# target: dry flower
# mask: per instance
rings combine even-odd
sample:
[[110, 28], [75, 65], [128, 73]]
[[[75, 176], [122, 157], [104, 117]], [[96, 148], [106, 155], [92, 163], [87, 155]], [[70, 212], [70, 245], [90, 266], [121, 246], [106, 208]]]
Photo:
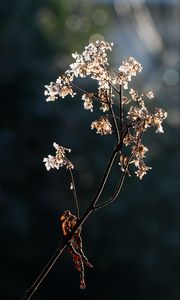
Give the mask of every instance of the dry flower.
[[132, 76], [136, 76], [136, 74], [141, 72], [142, 71], [142, 67], [140, 63], [136, 61], [133, 57], [129, 57], [127, 60], [123, 61], [122, 65], [119, 68], [119, 79], [118, 77], [119, 84], [121, 84], [126, 90], [128, 87], [128, 82], [130, 82], [132, 77]]
[[152, 91], [149, 91], [146, 95], [149, 99], [153, 99], [154, 97], [154, 95]]
[[[112, 115], [113, 105], [116, 100], [116, 96], [112, 93], [118, 91], [116, 87], [120, 85], [121, 88], [128, 89], [128, 85], [132, 78], [142, 71], [142, 67], [140, 63], [132, 57], [130, 57], [123, 61], [118, 71], [109, 68], [107, 52], [112, 50], [113, 44], [103, 41], [96, 41], [95, 43], [91, 43], [80, 53], [76, 52], [72, 54], [74, 61], [66, 72], [56, 80], [56, 83], [50, 83], [50, 85], [46, 85], [45, 95], [48, 96], [47, 101], [54, 101], [59, 97], [65, 98], [68, 94], [73, 97], [75, 95], [73, 81], [75, 77], [90, 77], [98, 83], [98, 92], [97, 94], [85, 92], [82, 96], [82, 100], [84, 101], [84, 109], [89, 110], [93, 113], [93, 99], [99, 101], [100, 109], [104, 112], [111, 110], [110, 112]], [[131, 88], [129, 90], [130, 98], [123, 94], [121, 101], [122, 105], [127, 105], [131, 102], [132, 105], [127, 110], [126, 118], [128, 121], [130, 128], [127, 133], [123, 138], [123, 143], [127, 146], [131, 146], [131, 153], [133, 153], [133, 160], [131, 160], [138, 169], [135, 174], [140, 178], [142, 178], [149, 168], [145, 166], [143, 159], [148, 149], [141, 142], [142, 134], [150, 127], [157, 127], [156, 133], [157, 131], [163, 133], [162, 121], [167, 117], [167, 113], [162, 108], [156, 108], [154, 113], [150, 112], [146, 106], [144, 96], [145, 95]], [[97, 134], [105, 135], [112, 134], [112, 126], [107, 117], [101, 116], [99, 120], [92, 122], [91, 129], [96, 129]], [[58, 160], [51, 156], [46, 157], [46, 164], [48, 168], [61, 166], [62, 156], [59, 162]], [[116, 131], [118, 130], [116, 115], [112, 116]], [[150, 99], [155, 98], [151, 90], [145, 96]], [[126, 160], [121, 152], [121, 167]], [[124, 117], [123, 126], [127, 125]]]
[[43, 159], [43, 161], [45, 164], [46, 169], [49, 171], [52, 167], [53, 170], [54, 168], [59, 169], [61, 167], [66, 166], [67, 169], [73, 169], [74, 167], [72, 163], [67, 159], [65, 153], [66, 151], [71, 152], [71, 149], [68, 149], [58, 145], [58, 144], [54, 142], [53, 145], [56, 150], [56, 156], [48, 155], [48, 157]]
[[156, 127], [157, 125], [157, 129], [156, 132], [159, 133], [164, 133], [162, 125], [163, 120], [167, 118], [167, 111], [166, 113], [163, 109], [159, 108], [156, 108], [155, 111], [155, 113], [153, 117], [153, 122]]
[[137, 102], [138, 105], [142, 107], [146, 106], [145, 105], [143, 99], [144, 94], [143, 96], [143, 94], [139, 95], [137, 91], [136, 91], [131, 88], [129, 92], [129, 94], [130, 94], [132, 99]]
[[123, 96], [122, 99], [122, 104], [124, 105], [126, 105], [132, 100], [128, 99], [128, 97]]
[[91, 110], [89, 111], [93, 112], [93, 93], [87, 93], [82, 95], [82, 100], [84, 100], [84, 108], [87, 110]]
[[100, 119], [93, 122], [92, 121], [91, 128], [91, 129], [95, 129], [94, 128], [98, 131], [95, 133], [103, 135], [112, 134], [112, 126], [108, 119], [104, 117], [100, 117]]
[[146, 166], [143, 160], [137, 160], [136, 162], [134, 161], [135, 164], [138, 169], [139, 170], [135, 171], [135, 173], [140, 180], [142, 179], [144, 175], [146, 175], [148, 170], [153, 169], [150, 167]]

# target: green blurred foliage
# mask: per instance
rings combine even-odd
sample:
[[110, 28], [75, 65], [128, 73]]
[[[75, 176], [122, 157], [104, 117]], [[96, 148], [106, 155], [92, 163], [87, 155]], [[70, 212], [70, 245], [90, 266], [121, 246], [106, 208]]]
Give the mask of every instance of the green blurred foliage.
[[[82, 212], [88, 204], [94, 193], [111, 150], [113, 141], [111, 137], [99, 137], [89, 130], [89, 126], [99, 113], [92, 114], [83, 110], [79, 98], [63, 100], [59, 99], [54, 103], [45, 103], [44, 85], [56, 79], [59, 74], [64, 71], [71, 61], [70, 53], [83, 48], [91, 40], [103, 37], [116, 43], [115, 49], [116, 55], [111, 57], [113, 64], [117, 64], [127, 55], [138, 56], [144, 67], [144, 73], [134, 84], [141, 88], [149, 86], [149, 82], [162, 84], [157, 90], [157, 105], [165, 108], [169, 114], [169, 121], [164, 125], [165, 135], [156, 135], [152, 131], [145, 140], [149, 148], [148, 162], [153, 168], [141, 183], [135, 176], [126, 180], [120, 198], [113, 204], [89, 218], [84, 226], [83, 234], [85, 251], [95, 266], [95, 270], [86, 272], [88, 288], [83, 292], [78, 289], [78, 275], [69, 257], [65, 254], [44, 282], [33, 299], [75, 298], [86, 299], [102, 297], [106, 299], [178, 300], [179, 261], [178, 256], [180, 239], [179, 234], [179, 121], [177, 115], [179, 96], [178, 84], [169, 86], [162, 79], [162, 75], [173, 66], [161, 57], [167, 53], [171, 53], [172, 48], [177, 49], [178, 43], [166, 28], [159, 27], [164, 44], [163, 52], [151, 53], [139, 48], [132, 23], [133, 10], [129, 13], [124, 1], [120, 1], [36, 0], [15, 0], [10, 2], [0, 1], [0, 33], [1, 93], [2, 103], [1, 107], [0, 152], [1, 161], [0, 178], [0, 199], [1, 215], [0, 219], [1, 237], [1, 299], [20, 299], [26, 289], [34, 280], [57, 246], [60, 238], [59, 215], [67, 208], [74, 209], [72, 198], [69, 188], [70, 178], [65, 170], [46, 172], [42, 162], [43, 157], [52, 152], [52, 142], [56, 142], [73, 149], [71, 156], [76, 168], [76, 177]], [[171, 9], [177, 10], [176, 6], [168, 6], [157, 1], [156, 5], [147, 5], [154, 17], [156, 26], [162, 19], [166, 25], [172, 22], [172, 16], [167, 13]], [[106, 191], [108, 193], [117, 182], [117, 170], [114, 171]], [[92, 88], [84, 81], [84, 89]]]

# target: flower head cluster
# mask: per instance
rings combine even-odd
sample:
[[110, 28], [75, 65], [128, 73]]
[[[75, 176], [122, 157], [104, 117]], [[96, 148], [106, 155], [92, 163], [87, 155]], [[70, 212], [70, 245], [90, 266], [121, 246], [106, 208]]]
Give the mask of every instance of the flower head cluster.
[[71, 152], [71, 149], [68, 149], [58, 145], [58, 144], [54, 142], [53, 145], [56, 150], [56, 156], [48, 155], [48, 157], [43, 159], [43, 161], [47, 170], [54, 169], [54, 168], [59, 169], [61, 167], [66, 166], [67, 169], [73, 169], [74, 167], [72, 163], [67, 159], [65, 153], [66, 151]]
[[108, 42], [102, 41], [96, 41], [96, 43], [91, 43], [87, 46], [86, 46], [84, 52], [83, 50], [82, 54], [78, 54], [77, 52], [73, 53], [72, 56], [75, 60], [75, 62], [74, 63], [70, 65], [70, 68], [74, 74], [75, 77], [85, 77], [89, 75], [91, 75], [92, 78], [97, 80], [102, 79], [101, 76], [103, 74], [105, 66], [108, 65], [107, 55], [106, 51], [108, 50], [112, 50], [112, 48], [113, 44], [109, 44]]
[[130, 94], [132, 99], [137, 102], [138, 106], [144, 107], [145, 105], [143, 99], [144, 94], [143, 96], [143, 94], [139, 95], [138, 92], [131, 88], [129, 92], [129, 94]]
[[167, 112], [166, 112], [161, 108], [156, 108], [155, 110], [155, 114], [153, 116], [153, 125], [157, 127], [157, 128], [156, 132], [159, 133], [164, 133], [164, 131], [162, 125], [163, 120], [167, 118]]
[[112, 126], [108, 119], [104, 117], [100, 117], [100, 119], [93, 122], [92, 121], [91, 128], [92, 129], [96, 128], [96, 133], [99, 134], [103, 135], [112, 134]]
[[133, 99], [136, 101], [138, 105], [131, 106], [128, 112], [128, 117], [133, 125], [133, 128], [140, 132], [140, 131], [144, 131], [149, 127], [157, 127], [156, 133], [163, 133], [164, 131], [163, 130], [162, 123], [167, 117], [167, 112], [160, 108], [156, 108], [154, 113], [149, 112], [146, 106], [145, 106], [143, 98], [138, 96], [137, 92], [133, 91], [133, 93], [131, 88], [131, 94], [133, 95]]
[[142, 177], [148, 173], [146, 172], [152, 168], [145, 165], [143, 158], [144, 160], [145, 156], [145, 155], [148, 150], [149, 149], [142, 144], [140, 142], [139, 144], [132, 147], [133, 158], [132, 162], [135, 166], [137, 168], [137, 172], [136, 170], [135, 173], [140, 179], [144, 178]]
[[50, 85], [46, 85], [45, 95], [48, 96], [47, 101], [53, 101], [60, 97], [64, 98], [65, 96], [69, 95], [73, 97], [75, 94], [73, 91], [71, 83], [72, 83], [75, 77], [82, 77], [91, 76], [91, 78], [97, 80], [100, 88], [110, 88], [107, 81], [108, 77], [108, 73], [105, 67], [108, 65], [107, 54], [107, 50], [112, 50], [113, 44], [107, 42], [101, 41], [96, 41], [96, 44], [90, 43], [88, 46], [87, 45], [81, 55], [76, 52], [72, 54], [72, 56], [76, 62], [70, 64], [70, 68], [65, 72], [63, 76], [61, 76], [57, 79], [55, 83], [50, 82]]
[[47, 102], [50, 101], [54, 101], [59, 97], [63, 98], [69, 95], [72, 97], [77, 94], [73, 91], [71, 84], [71, 83], [73, 80], [73, 75], [68, 72], [63, 75], [64, 76], [59, 76], [59, 77], [56, 81], [56, 83], [51, 82], [50, 85], [45, 85], [46, 90], [45, 91], [45, 96], [49, 96], [48, 97], [46, 100]]
[[136, 61], [133, 57], [129, 57], [127, 60], [123, 61], [122, 65], [119, 68], [118, 80], [119, 84], [123, 86], [126, 90], [128, 87], [128, 82], [130, 82], [132, 77], [132, 76], [136, 76], [136, 74], [141, 72], [142, 71], [142, 67], [140, 63]]
[[135, 163], [136, 168], [137, 166], [137, 171], [135, 171], [135, 173], [140, 180], [142, 179], [144, 175], [146, 175], [148, 170], [153, 169], [150, 167], [146, 166], [143, 160], [138, 160], [136, 165]]
[[[145, 155], [148, 150], [148, 148], [143, 145], [140, 141], [140, 138], [139, 139], [138, 138], [139, 142], [135, 139], [133, 139], [131, 138], [129, 143], [134, 143], [135, 141], [135, 144], [136, 145], [132, 146], [132, 153], [129, 159], [128, 157], [121, 154], [120, 156], [120, 160], [119, 165], [121, 166], [121, 170], [124, 172], [126, 171], [128, 174], [129, 176], [130, 174], [128, 167], [129, 163], [134, 165], [136, 168], [135, 174], [141, 179], [144, 178], [142, 177], [148, 173], [146, 172], [152, 168], [147, 166], [146, 165], [144, 162]], [[136, 143], [137, 142], [137, 145]]]
[[[112, 50], [113, 44], [105, 41], [96, 41], [95, 43], [91, 43], [80, 53], [76, 52], [72, 54], [74, 61], [66, 72], [57, 79], [55, 83], [51, 82], [50, 85], [45, 85], [46, 91], [47, 101], [54, 101], [59, 97], [63, 98], [69, 95], [73, 98], [75, 94], [74, 90], [76, 87], [73, 82], [76, 77], [84, 78], [88, 76], [99, 84], [96, 93], [87, 92], [79, 88], [83, 93], [81, 97], [84, 103], [84, 109], [93, 112], [94, 104], [95, 99], [99, 103], [100, 109], [103, 113], [109, 110], [109, 115], [101, 117], [91, 123], [91, 129], [96, 129], [96, 134], [107, 135], [116, 132], [116, 137], [123, 140], [123, 144], [130, 148], [131, 152], [130, 159], [122, 152], [120, 156], [120, 164], [123, 172], [128, 172], [128, 163], [134, 164], [137, 170], [134, 172], [141, 180], [150, 168], [144, 164], [144, 159], [148, 149], [142, 143], [142, 137], [145, 131], [150, 127], [157, 127], [156, 132], [163, 133], [162, 121], [167, 118], [167, 113], [162, 108], [156, 108], [154, 112], [150, 112], [145, 104], [147, 100], [155, 98], [151, 91], [145, 94], [139, 93], [135, 90], [129, 87], [129, 83], [133, 77], [142, 71], [142, 67], [140, 63], [132, 57], [130, 57], [123, 61], [118, 70], [110, 69], [108, 59], [107, 53]], [[69, 169], [74, 166], [66, 159], [65, 150], [69, 150], [55, 144], [56, 152], [55, 157], [49, 155], [44, 161], [48, 170], [51, 168], [58, 168], [64, 165]], [[115, 101], [120, 108], [117, 113], [114, 113], [114, 105]], [[130, 104], [129, 108], [125, 113], [123, 106]], [[109, 117], [113, 120], [113, 132]], [[124, 136], [123, 132], [124, 128], [129, 128]], [[130, 89], [125, 93], [120, 93], [124, 89]]]
[[[146, 154], [149, 149], [143, 145], [141, 141], [144, 133], [148, 127], [157, 127], [156, 132], [163, 132], [162, 121], [167, 118], [167, 112], [160, 108], [156, 108], [154, 113], [150, 112], [145, 105], [145, 100], [143, 94], [139, 95], [137, 91], [130, 89], [129, 94], [131, 95], [131, 99], [126, 100], [126, 103], [133, 101], [133, 105], [131, 105], [127, 114], [127, 118], [130, 122], [129, 125], [129, 129], [123, 141], [125, 145], [131, 147], [131, 154], [132, 156], [131, 161], [137, 169], [135, 173], [141, 180], [143, 177], [151, 167], [145, 166], [144, 159]], [[154, 97], [153, 92], [149, 92], [145, 95], [150, 99]], [[123, 167], [124, 159], [120, 158], [120, 163], [122, 169]]]
[[[47, 97], [46, 101], [55, 101], [59, 97], [63, 98], [69, 95], [73, 98], [76, 93], [74, 91], [75, 87], [73, 83], [75, 77], [81, 77], [81, 78], [89, 76], [92, 79], [97, 81], [98, 85], [98, 91], [97, 95], [96, 100], [98, 100], [100, 105], [100, 109], [104, 112], [108, 111], [110, 107], [110, 104], [113, 104], [112, 98], [114, 96], [112, 92], [112, 85], [121, 85], [125, 88], [129, 87], [128, 86], [128, 82], [131, 81], [132, 76], [134, 76], [142, 70], [141, 64], [137, 62], [134, 58], [130, 57], [122, 63], [123, 64], [119, 67], [119, 71], [111, 70], [109, 68], [109, 64], [108, 59], [107, 52], [112, 50], [113, 43], [109, 43], [105, 41], [96, 41], [95, 43], [91, 43], [85, 47], [83, 53], [78, 53], [76, 52], [72, 54], [74, 61], [69, 67], [69, 69], [61, 76], [57, 79], [55, 83], [51, 82], [50, 84], [45, 86], [45, 94]], [[84, 109], [88, 110], [93, 111], [93, 93], [86, 93], [82, 95], [82, 99], [84, 102]]]
[[89, 111], [93, 112], [93, 93], [87, 93], [82, 95], [82, 99], [84, 102], [84, 108], [87, 110], [91, 110]]

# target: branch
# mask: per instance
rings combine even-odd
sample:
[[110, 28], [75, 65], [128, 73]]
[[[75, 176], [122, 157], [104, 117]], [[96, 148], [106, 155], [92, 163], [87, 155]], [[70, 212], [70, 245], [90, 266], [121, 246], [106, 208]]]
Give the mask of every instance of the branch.
[[107, 105], [109, 106], [110, 114], [111, 112], [111, 117], [112, 117], [115, 130], [117, 141], [118, 144], [120, 141], [119, 129], [117, 123], [116, 117], [113, 109], [112, 104]]
[[[126, 84], [128, 89], [128, 80], [137, 73], [132, 70], [134, 69], [139, 73], [142, 69], [141, 65], [134, 58], [130, 57], [120, 66], [119, 71], [113, 70], [115, 73], [111, 75], [111, 70], [106, 69], [107, 64], [106, 50], [111, 50], [112, 44], [97, 41], [96, 44], [90, 44], [85, 48], [87, 53], [83, 52], [82, 55], [76, 53], [72, 56], [75, 58], [75, 64], [70, 65], [70, 69], [66, 71], [62, 77], [54, 83], [45, 86], [46, 88], [45, 95], [48, 96], [47, 101], [54, 101], [58, 95], [64, 97], [69, 94], [73, 97], [74, 95], [72, 87], [86, 94], [90, 94], [90, 104], [92, 104], [92, 98], [100, 103], [104, 103], [109, 106], [110, 115], [113, 120], [113, 124], [114, 128], [113, 133], [116, 137], [117, 141], [115, 146], [106, 165], [104, 173], [96, 192], [89, 205], [82, 216], [80, 218], [79, 204], [72, 170], [70, 170], [71, 180], [71, 186], [73, 189], [73, 194], [77, 212], [77, 223], [74, 215], [76, 225], [67, 225], [69, 230], [64, 234], [60, 244], [56, 250], [48, 263], [37, 278], [32, 285], [26, 292], [23, 300], [29, 300], [33, 295], [64, 251], [76, 237], [77, 231], [81, 231], [82, 226], [91, 213], [108, 205], [116, 199], [122, 188], [126, 175], [128, 172], [128, 167], [131, 162], [137, 167], [136, 175], [141, 179], [149, 168], [145, 165], [143, 160], [144, 154], [147, 150], [141, 143], [143, 134], [147, 127], [157, 126], [158, 131], [162, 131], [161, 123], [167, 117], [167, 113], [160, 108], [155, 110], [155, 114], [150, 114], [147, 110], [142, 117], [141, 112], [144, 106], [144, 102], [137, 96], [136, 106], [132, 106], [127, 114], [130, 120], [128, 125], [125, 119], [123, 109], [123, 84]], [[97, 204], [103, 192], [118, 153], [120, 153], [123, 146], [124, 137], [128, 137], [126, 144], [132, 147], [129, 157], [120, 156], [121, 166], [122, 173], [121, 173], [118, 184], [111, 195], [107, 200]], [[64, 165], [72, 167], [72, 165], [66, 158], [64, 152], [69, 149], [63, 148], [61, 153], [61, 146], [54, 144], [57, 151], [56, 156], [49, 156], [43, 160], [48, 171], [52, 167], [58, 168]], [[98, 93], [90, 93], [71, 83], [74, 77], [84, 77], [89, 76], [98, 82]], [[112, 88], [118, 95], [119, 106], [117, 109], [119, 115], [117, 118], [114, 111], [112, 97]], [[150, 91], [146, 96], [152, 99], [153, 95]], [[132, 137], [127, 135], [131, 128], [133, 133]], [[104, 84], [105, 80], [108, 84], [108, 90]], [[103, 132], [104, 134], [112, 132], [108, 130]], [[106, 110], [104, 104], [100, 109]], [[90, 109], [86, 106], [88, 102], [86, 102], [85, 108]], [[98, 128], [97, 133], [101, 133]], [[88, 55], [90, 59], [84, 56]], [[134, 95], [138, 95], [136, 91]], [[106, 100], [104, 101], [98, 98]], [[76, 266], [78, 270], [78, 264]], [[135, 111], [136, 107], [137, 113]]]
[[109, 199], [104, 202], [100, 204], [95, 206], [96, 211], [97, 210], [102, 208], [106, 206], [111, 203], [116, 199], [120, 192], [126, 175], [126, 172], [123, 172], [123, 175], [122, 175], [117, 188], [115, 192]]
[[[86, 94], [90, 94], [90, 93], [83, 89], [77, 86], [72, 83], [70, 85], [75, 88]], [[94, 98], [95, 101], [96, 99], [96, 101], [101, 103], [105, 103], [107, 102], [103, 101], [97, 97], [93, 95], [95, 94], [93, 92], [92, 95], [93, 93], [92, 98]]]
[[123, 89], [122, 85], [120, 85], [119, 96], [119, 104], [120, 108], [119, 106], [120, 112], [119, 110], [120, 120], [120, 135], [122, 141], [123, 135], [123, 105], [122, 101], [123, 93]]
[[107, 80], [107, 81], [115, 91], [119, 94], [119, 90], [111, 83]]
[[[121, 177], [117, 188], [114, 194], [108, 199], [104, 202], [98, 205], [95, 205], [95, 209], [97, 210], [102, 208], [113, 202], [115, 200], [119, 194], [122, 188], [124, 180], [125, 180], [125, 177], [127, 173], [129, 165], [136, 151], [135, 149], [131, 154], [127, 161], [127, 162], [125, 166], [124, 171]], [[142, 132], [139, 137], [139, 142], [138, 142], [139, 144], [142, 138], [143, 132]], [[125, 134], [128, 132], [128, 126], [127, 129], [125, 130], [127, 130]], [[123, 140], [125, 136], [126, 135], [124, 135]]]
[[102, 192], [113, 164], [115, 157], [122, 147], [123, 143], [122, 144], [122, 140], [114, 149], [107, 164], [105, 171], [98, 189], [92, 201], [82, 217], [78, 220], [76, 225], [73, 228], [71, 232], [67, 237], [62, 240], [61, 244], [54, 253], [52, 257], [48, 263], [40, 274], [29, 289], [28, 288], [23, 299], [23, 300], [27, 300], [31, 299], [31, 298], [37, 290], [40, 285], [46, 277], [56, 262], [62, 254], [66, 248], [68, 243], [71, 239], [77, 230], [80, 228], [91, 213], [96, 210], [95, 206]]
[[113, 109], [112, 102], [112, 98], [111, 100], [112, 94], [112, 88], [110, 85], [109, 95], [109, 99], [108, 104], [111, 115], [112, 119], [113, 117], [113, 122], [115, 130], [117, 141], [117, 145], [120, 141], [119, 129], [118, 127], [116, 117]]
[[27, 289], [27, 290], [23, 299], [23, 300], [27, 300], [31, 299], [31, 298], [42, 282], [45, 278], [56, 262], [63, 252], [67, 246], [67, 244], [63, 245], [62, 248], [58, 247], [51, 258], [48, 263], [37, 278], [29, 289]]
[[117, 188], [115, 192], [109, 199], [104, 202], [100, 204], [95, 206], [96, 210], [100, 209], [106, 206], [111, 203], [116, 199], [120, 192], [122, 188], [124, 180], [125, 180], [125, 177], [127, 173], [128, 167], [131, 161], [133, 154], [132, 154], [129, 158], [127, 163], [124, 169], [124, 171], [121, 177]]

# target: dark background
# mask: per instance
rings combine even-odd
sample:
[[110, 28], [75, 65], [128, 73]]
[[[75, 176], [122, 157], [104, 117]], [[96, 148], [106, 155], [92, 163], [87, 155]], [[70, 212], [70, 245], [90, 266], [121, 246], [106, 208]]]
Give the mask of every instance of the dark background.
[[[63, 255], [32, 299], [94, 299], [153, 300], [177, 300], [179, 293], [179, 255], [180, 245], [179, 218], [180, 214], [179, 199], [179, 85], [178, 61], [179, 43], [179, 1], [144, 1], [116, 0], [112, 1], [74, 0], [15, 0], [9, 1], [1, 0], [0, 9], [0, 79], [1, 83], [0, 176], [0, 261], [0, 298], [4, 300], [22, 299], [25, 289], [30, 286], [49, 259], [56, 248], [61, 236], [60, 232], [59, 215], [66, 209], [74, 209], [71, 191], [69, 190], [70, 180], [66, 170], [47, 172], [42, 162], [42, 158], [53, 152], [52, 145], [54, 141], [73, 150], [70, 158], [74, 162], [78, 194], [81, 200], [81, 212], [87, 206], [95, 191], [112, 147], [111, 138], [97, 135], [89, 129], [90, 122], [96, 119], [94, 115], [82, 109], [82, 102], [79, 98], [58, 100], [54, 103], [45, 103], [44, 85], [56, 79], [68, 66], [71, 61], [71, 53], [82, 49], [91, 41], [102, 38], [115, 44], [111, 57], [112, 65], [116, 67], [128, 56], [133, 56], [143, 64], [144, 72], [135, 80], [134, 87], [144, 90], [153, 90], [157, 98], [155, 105], [168, 111], [168, 118], [164, 124], [165, 135], [147, 133], [146, 144], [150, 150], [146, 162], [153, 168], [141, 182], [134, 176], [126, 180], [121, 194], [116, 202], [90, 217], [83, 227], [83, 236], [85, 252], [94, 265], [94, 270], [86, 270], [87, 289], [83, 291], [79, 290], [79, 276], [67, 254]], [[117, 182], [115, 173], [110, 180], [111, 187]], [[84, 81], [84, 88], [90, 88], [89, 84]]]

